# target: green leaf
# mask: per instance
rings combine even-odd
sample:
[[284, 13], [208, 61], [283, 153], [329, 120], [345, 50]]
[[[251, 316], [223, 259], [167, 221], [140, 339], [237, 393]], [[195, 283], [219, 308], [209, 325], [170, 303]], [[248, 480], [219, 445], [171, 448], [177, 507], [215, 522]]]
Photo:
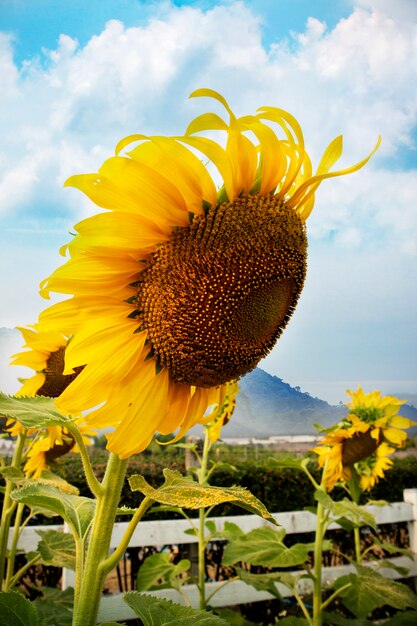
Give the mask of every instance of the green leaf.
[[405, 611], [396, 613], [393, 617], [384, 622], [384, 626], [415, 626], [417, 623], [417, 611]]
[[227, 520], [224, 524], [223, 531], [218, 532], [218, 536], [224, 538], [228, 541], [231, 542], [244, 535], [244, 533], [240, 527], [236, 524], [232, 522], [227, 522]]
[[26, 397], [28, 396], [20, 397], [9, 396], [0, 391], [0, 416], [11, 418], [17, 420], [26, 428], [39, 428], [58, 425], [67, 426], [69, 422], [73, 422], [71, 418], [63, 415], [57, 411], [54, 403], [54, 399], [41, 396]]
[[16, 591], [11, 591], [9, 592], [0, 592], [0, 626], [44, 626], [43, 620], [39, 617], [35, 606], [20, 593]]
[[223, 563], [228, 566], [241, 561], [255, 565], [259, 565], [271, 567], [291, 567], [305, 563], [308, 557], [311, 546], [304, 544], [296, 544], [288, 548], [284, 545], [283, 540], [285, 533], [285, 529], [275, 530], [269, 527], [263, 527], [254, 529], [245, 535], [242, 535], [227, 545], [224, 551]]
[[137, 577], [137, 589], [142, 592], [154, 589], [158, 589], [170, 587], [176, 589], [180, 589], [181, 585], [188, 581], [189, 577], [182, 575], [190, 570], [191, 564], [188, 559], [182, 559], [176, 564], [170, 562], [170, 553], [157, 553], [148, 557], [140, 568]]
[[136, 592], [130, 592], [124, 595], [124, 600], [140, 618], [145, 626], [228, 626], [227, 622], [219, 617], [208, 611], [198, 610], [176, 604], [170, 601], [147, 595]]
[[156, 502], [163, 504], [191, 509], [205, 508], [226, 502], [231, 502], [252, 513], [259, 515], [277, 525], [277, 523], [261, 502], [243, 487], [232, 487], [228, 488], [205, 486], [199, 484], [187, 477], [183, 477], [179, 472], [166, 469], [164, 470], [165, 484], [156, 490], [140, 475], [134, 475], [129, 478], [129, 483], [132, 491], [139, 491]]
[[41, 507], [61, 516], [68, 524], [76, 536], [83, 538], [89, 530], [94, 515], [95, 507], [95, 501], [89, 498], [62, 493], [60, 490], [55, 487], [48, 485], [34, 483], [23, 487], [14, 491], [11, 496], [13, 500], [24, 503], [31, 507]]
[[18, 483], [25, 479], [25, 474], [21, 469], [14, 467], [7, 466], [0, 469], [0, 473], [4, 478], [4, 479], [13, 483]]
[[384, 542], [380, 541], [376, 536], [374, 540], [375, 545], [376, 544], [389, 554], [401, 554], [407, 557], [412, 561], [414, 561], [414, 556], [413, 552], [409, 549], [405, 548], [400, 548], [393, 544], [388, 542]]
[[115, 622], [111, 621], [113, 622], [103, 622], [98, 625], [99, 626], [126, 626], [125, 622], [121, 623], [122, 622]]
[[377, 572], [369, 568], [361, 566], [357, 566], [358, 574], [351, 574], [341, 577], [334, 583], [334, 587], [337, 589], [348, 583], [352, 583], [350, 587], [340, 593], [340, 597], [347, 608], [358, 618], [365, 618], [376, 608], [388, 605], [401, 610], [412, 608], [417, 610], [417, 595], [412, 592], [406, 585], [392, 581], [384, 577]]
[[300, 618], [293, 616], [289, 616], [284, 618], [280, 619], [278, 623], [285, 626], [308, 626], [309, 622], [304, 618]]
[[305, 465], [305, 459], [297, 457], [294, 457], [289, 455], [282, 458], [268, 458], [267, 464], [270, 467], [278, 469], [284, 468], [291, 469], [303, 470]]
[[[371, 622], [365, 619], [361, 619], [347, 618], [343, 617], [340, 613], [330, 612], [324, 612], [323, 615], [324, 623], [328, 624], [331, 626], [373, 626], [373, 622]], [[385, 626], [385, 621], [383, 625]]]
[[44, 564], [52, 565], [58, 567], [63, 567], [75, 570], [76, 558], [76, 548], [74, 538], [71, 534], [60, 531], [52, 530], [43, 531], [39, 530], [37, 532], [41, 539], [37, 548]]
[[226, 608], [216, 608], [216, 613], [223, 619], [231, 626], [261, 626], [261, 623], [256, 623], [249, 621], [238, 611]]
[[[79, 495], [79, 489], [67, 481], [61, 476], [49, 470], [43, 470], [40, 477], [37, 480], [37, 482], [42, 484], [49, 485], [55, 487], [60, 491], [72, 495]], [[33, 484], [33, 479], [31, 479], [29, 484]]]
[[260, 591], [266, 591], [280, 600], [282, 597], [277, 588], [275, 583], [281, 580], [281, 572], [276, 572], [261, 574], [254, 574], [240, 568], [235, 568], [237, 576], [245, 583]]
[[215, 536], [217, 532], [216, 525], [212, 520], [207, 520], [205, 524], [206, 528], [212, 536]]
[[150, 590], [160, 586], [165, 583], [169, 575], [175, 567], [173, 563], [170, 562], [170, 553], [156, 553], [146, 558], [143, 564], [140, 568], [137, 577], [137, 590], [141, 592]]
[[34, 603], [39, 615], [43, 618], [45, 626], [71, 626], [72, 622], [72, 613], [74, 598], [74, 590], [68, 587], [64, 592], [56, 588], [42, 587], [43, 596], [35, 600]]
[[347, 499], [337, 502], [333, 501], [331, 497], [326, 492], [317, 489], [313, 497], [335, 516], [345, 518], [352, 521], [356, 526], [365, 525], [376, 529], [376, 522], [374, 516], [359, 505]]

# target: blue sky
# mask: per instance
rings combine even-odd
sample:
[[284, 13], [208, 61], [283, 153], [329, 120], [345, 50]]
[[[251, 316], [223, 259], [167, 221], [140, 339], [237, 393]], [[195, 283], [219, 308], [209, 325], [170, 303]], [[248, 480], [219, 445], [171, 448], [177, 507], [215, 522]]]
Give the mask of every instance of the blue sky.
[[256, 108], [267, 103], [290, 110], [302, 124], [308, 149], [315, 165], [329, 141], [342, 132], [345, 138], [343, 164], [349, 165], [369, 152], [380, 132], [384, 143], [370, 164], [352, 177], [325, 182], [317, 194], [315, 210], [309, 222], [309, 276], [298, 309], [281, 340], [261, 366], [287, 381], [328, 399], [344, 399], [343, 388], [361, 383], [367, 388], [378, 386], [385, 392], [417, 393], [417, 239], [417, 124], [415, 23], [417, 18], [417, 3], [412, 0], [323, 0], [162, 1], [0, 0], [0, 166], [0, 249], [3, 293], [0, 326], [32, 324], [46, 304], [38, 295], [38, 283], [61, 262], [57, 248], [67, 241], [73, 223], [96, 210], [74, 190], [63, 188], [63, 183], [70, 174], [96, 170], [122, 136], [136, 132], [181, 134], [192, 117], [205, 110], [206, 103], [186, 100], [189, 92], [203, 85], [222, 91], [238, 114], [253, 113]]

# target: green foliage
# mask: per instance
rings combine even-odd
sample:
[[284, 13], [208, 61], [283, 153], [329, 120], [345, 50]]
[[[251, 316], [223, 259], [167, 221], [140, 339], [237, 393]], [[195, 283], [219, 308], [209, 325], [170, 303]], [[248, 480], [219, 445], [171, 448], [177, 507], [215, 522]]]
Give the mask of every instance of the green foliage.
[[72, 419], [59, 413], [55, 408], [54, 399], [41, 396], [22, 397], [9, 396], [0, 391], [0, 416], [14, 419], [18, 421], [26, 428], [39, 428], [51, 426], [68, 426], [72, 421]]
[[38, 614], [35, 606], [20, 593], [15, 591], [11, 591], [9, 592], [0, 592], [0, 626], [48, 626], [45, 622]]
[[72, 622], [72, 613], [74, 598], [74, 591], [71, 587], [64, 591], [54, 588], [42, 587], [42, 597], [36, 599], [33, 603], [37, 610], [39, 616], [43, 618], [45, 626], [71, 626]]
[[137, 590], [141, 592], [155, 589], [170, 588], [178, 589], [190, 578], [181, 576], [191, 568], [191, 562], [187, 559], [182, 559], [176, 564], [170, 562], [170, 553], [157, 553], [148, 557], [140, 568], [137, 577]]
[[283, 542], [286, 533], [285, 529], [276, 530], [266, 527], [257, 528], [244, 535], [239, 536], [235, 540], [230, 542], [225, 548], [223, 562], [227, 565], [232, 565], [238, 562], [244, 562], [254, 565], [258, 565], [272, 567], [292, 567], [305, 563], [308, 557], [308, 553], [313, 549], [309, 544], [296, 544], [288, 548]]
[[64, 567], [70, 569], [75, 570], [76, 558], [76, 548], [74, 538], [71, 534], [53, 530], [41, 531], [36, 531], [41, 538], [37, 548], [41, 556], [42, 563], [59, 567]]
[[334, 584], [334, 588], [338, 589], [350, 583], [350, 586], [340, 593], [340, 597], [347, 608], [358, 618], [365, 618], [375, 609], [387, 605], [400, 610], [405, 610], [411, 608], [417, 610], [417, 597], [407, 586], [397, 582], [389, 580], [370, 568], [361, 566], [357, 566], [357, 574], [353, 573], [338, 579]]
[[145, 626], [164, 626], [169, 624], [169, 626], [229, 626], [226, 621], [208, 611], [198, 610], [176, 604], [170, 601], [135, 592], [130, 592], [124, 595], [124, 600], [140, 618]]
[[[212, 486], [227, 487], [237, 484], [247, 488], [259, 501], [267, 503], [269, 511], [278, 512], [301, 510], [308, 506], [313, 506], [315, 502], [311, 484], [304, 472], [291, 469], [268, 467], [267, 458], [271, 456], [271, 450], [262, 450], [258, 460], [254, 459], [255, 450], [244, 448], [249, 458], [244, 461], [241, 447], [220, 446], [221, 459], [234, 464], [238, 470], [233, 472], [225, 467], [218, 467], [209, 478]], [[185, 474], [184, 451], [168, 446], [162, 448], [155, 446], [157, 453], [132, 457], [129, 461], [127, 475], [141, 474], [149, 484], [156, 488], [163, 482], [163, 469], [168, 466]], [[386, 473], [385, 479], [377, 484], [369, 495], [373, 499], [385, 500], [389, 502], [403, 501], [403, 489], [415, 487], [415, 477], [417, 473], [417, 457], [410, 456], [402, 459], [394, 459], [393, 469]], [[90, 492], [85, 480], [79, 455], [69, 453], [59, 461], [65, 479], [79, 489], [81, 495], [89, 496]], [[104, 473], [107, 453], [98, 449], [91, 449], [90, 453], [96, 474], [100, 478]], [[131, 491], [126, 480], [122, 495], [122, 503], [133, 508], [138, 505], [138, 494]], [[215, 515], [236, 515], [240, 511], [233, 504], [227, 502], [215, 508]], [[147, 519], [164, 519], [176, 516], [172, 513], [168, 515], [161, 510], [156, 510], [147, 514]], [[336, 488], [331, 495], [336, 501], [345, 495], [344, 491]], [[320, 473], [312, 462], [309, 468], [316, 480], [320, 481]]]
[[157, 502], [171, 506], [176, 506], [191, 509], [205, 508], [226, 502], [231, 502], [253, 514], [257, 514], [271, 522], [276, 523], [264, 505], [245, 489], [241, 487], [224, 488], [201, 485], [189, 478], [183, 476], [178, 472], [167, 469], [164, 471], [165, 483], [162, 487], [155, 489], [147, 483], [143, 476], [135, 475], [130, 477], [129, 483], [133, 491], [140, 491], [146, 496]]
[[216, 613], [223, 619], [231, 626], [261, 626], [261, 624], [252, 622], [247, 620], [240, 612], [226, 608], [221, 609], [216, 609]]
[[376, 529], [376, 524], [375, 517], [363, 508], [350, 500], [345, 498], [342, 501], [336, 502], [330, 497], [330, 495], [318, 489], [314, 494], [316, 500], [323, 505], [323, 507], [332, 513], [334, 517], [338, 518], [347, 519], [357, 526], [365, 525]]
[[30, 507], [39, 507], [50, 511], [57, 515], [61, 516], [68, 524], [76, 536], [80, 538], [84, 538], [88, 531], [92, 522], [95, 508], [95, 501], [89, 498], [82, 497], [63, 493], [55, 487], [43, 484], [34, 483], [23, 487], [14, 491], [12, 495], [13, 500], [24, 503]]

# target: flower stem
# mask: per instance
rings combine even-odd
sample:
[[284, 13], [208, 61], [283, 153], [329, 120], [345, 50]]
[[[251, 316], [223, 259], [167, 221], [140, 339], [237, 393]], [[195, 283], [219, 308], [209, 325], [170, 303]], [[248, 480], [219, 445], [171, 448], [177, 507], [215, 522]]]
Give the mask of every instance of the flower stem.
[[[207, 511], [203, 508], [199, 508], [199, 515], [198, 538], [198, 578], [199, 600], [199, 608], [203, 610], [206, 608], [205, 586], [206, 572], [205, 550], [206, 549], [205, 526]], [[207, 480], [207, 475], [208, 457], [211, 447], [211, 443], [206, 430], [205, 434], [203, 450], [201, 458], [201, 465], [198, 471], [199, 484], [204, 485]]]
[[87, 552], [80, 590], [73, 616], [73, 626], [95, 626], [106, 573], [102, 567], [108, 556], [112, 532], [126, 471], [127, 460], [122, 460], [114, 454], [110, 455], [102, 485], [102, 491], [97, 497], [96, 509], [92, 526], [91, 535]]
[[97, 479], [94, 473], [86, 447], [82, 436], [75, 422], [71, 422], [67, 427], [69, 431], [73, 436], [78, 446], [83, 465], [84, 471], [88, 486], [93, 494], [97, 497], [102, 493], [103, 489], [102, 484]]
[[322, 549], [324, 533], [324, 511], [323, 506], [319, 501], [317, 509], [316, 532], [314, 550], [314, 581], [313, 604], [313, 626], [322, 626]]
[[[7, 549], [10, 526], [13, 513], [16, 507], [16, 503], [11, 498], [11, 494], [13, 489], [13, 485], [12, 481], [6, 479], [6, 485], [3, 502], [0, 529], [0, 581], [1, 589], [5, 590], [5, 583], [4, 576], [6, 567]], [[20, 469], [26, 436], [26, 430], [19, 434], [17, 439], [11, 464], [11, 467]]]
[[11, 580], [13, 576], [14, 567], [17, 548], [19, 538], [23, 512], [25, 506], [22, 502], [18, 504], [14, 522], [13, 535], [11, 547], [10, 547], [7, 565], [6, 575], [4, 583], [4, 591], [9, 591], [11, 587]]
[[354, 534], [355, 554], [356, 561], [359, 565], [362, 563], [361, 544], [360, 535], [360, 531], [359, 527], [355, 527], [354, 530]]

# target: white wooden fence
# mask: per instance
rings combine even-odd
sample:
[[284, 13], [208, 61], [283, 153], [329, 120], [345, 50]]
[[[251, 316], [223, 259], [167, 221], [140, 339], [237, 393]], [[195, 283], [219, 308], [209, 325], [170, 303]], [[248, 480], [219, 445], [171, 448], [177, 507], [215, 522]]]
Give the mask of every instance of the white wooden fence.
[[[131, 547], [154, 546], [162, 547], [166, 545], [196, 543], [196, 537], [185, 533], [189, 526], [187, 520], [141, 521], [129, 542]], [[405, 489], [403, 495], [404, 501], [382, 506], [369, 506], [365, 508], [375, 516], [378, 525], [402, 522], [408, 523], [411, 550], [417, 555], [417, 489]], [[218, 591], [210, 601], [213, 606], [227, 606], [272, 599], [270, 593], [257, 591], [241, 581], [234, 581]], [[311, 513], [302, 511], [273, 514], [274, 518], [285, 528], [288, 534], [315, 532], [315, 516]], [[102, 598], [98, 619], [98, 623], [104, 621], [134, 619], [135, 615], [123, 600], [122, 594], [116, 594]], [[220, 531], [226, 521], [237, 523], [245, 532], [270, 523], [254, 515], [235, 516], [210, 518]], [[26, 551], [35, 549], [39, 538], [35, 530], [46, 529], [63, 530], [62, 525], [44, 527], [28, 527], [23, 530], [18, 546]], [[350, 565], [333, 567], [325, 567], [323, 573], [323, 581], [330, 582], [353, 569]], [[417, 562], [402, 556], [389, 559], [395, 565], [408, 568], [410, 576], [417, 576]], [[111, 549], [116, 549], [123, 535], [128, 523], [116, 523], [114, 529], [111, 542]], [[185, 585], [183, 589], [194, 607], [198, 607], [198, 592], [195, 585]], [[175, 590], [168, 589], [157, 592], [148, 592], [180, 603], [184, 602]], [[63, 587], [73, 586], [73, 571], [63, 570]], [[301, 594], [311, 592], [311, 581], [301, 580], [298, 588]], [[399, 574], [392, 568], [386, 568], [379, 571], [388, 578], [400, 578]], [[222, 582], [207, 583], [207, 596], [223, 584]], [[291, 592], [278, 582], [277, 586], [283, 597], [290, 596]], [[338, 528], [335, 523], [329, 528]]]

